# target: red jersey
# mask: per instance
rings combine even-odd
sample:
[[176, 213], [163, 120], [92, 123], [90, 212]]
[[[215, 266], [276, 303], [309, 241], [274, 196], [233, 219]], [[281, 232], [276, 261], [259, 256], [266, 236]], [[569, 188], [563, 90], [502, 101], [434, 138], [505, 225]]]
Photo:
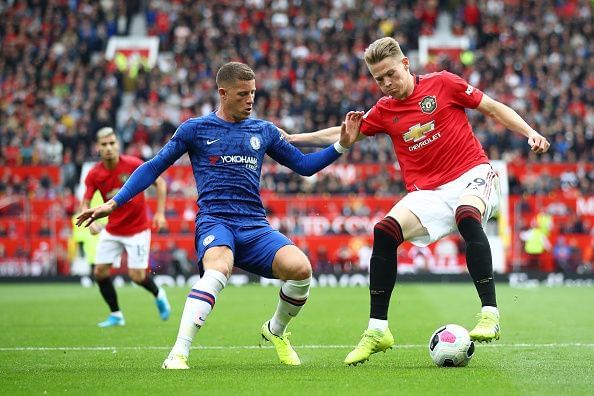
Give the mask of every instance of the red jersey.
[[[97, 189], [99, 190], [105, 202], [112, 198], [119, 190], [135, 169], [141, 165], [143, 161], [135, 157], [124, 155], [120, 155], [118, 163], [115, 168], [111, 170], [106, 168], [102, 162], [97, 163], [89, 172], [85, 180], [86, 189], [84, 198], [90, 200]], [[132, 235], [150, 228], [144, 194], [141, 193], [122, 206], [115, 209], [109, 217], [106, 227], [107, 231], [114, 235], [123, 236]]]
[[361, 128], [363, 134], [370, 136], [383, 132], [390, 136], [402, 173], [407, 191], [434, 189], [455, 179], [473, 167], [489, 162], [480, 143], [473, 132], [465, 112], [465, 108], [477, 108], [484, 93], [470, 85], [463, 79], [446, 71], [418, 76], [414, 76], [414, 89], [410, 96], [402, 100], [395, 99], [389, 96], [382, 97], [364, 116]]

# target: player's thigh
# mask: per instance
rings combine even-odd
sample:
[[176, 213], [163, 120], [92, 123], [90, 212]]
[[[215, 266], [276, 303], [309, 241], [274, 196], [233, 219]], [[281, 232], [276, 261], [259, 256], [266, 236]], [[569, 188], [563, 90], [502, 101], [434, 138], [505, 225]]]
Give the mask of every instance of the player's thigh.
[[389, 214], [397, 220], [402, 221], [401, 225], [404, 239], [409, 241], [419, 246], [426, 246], [455, 231], [455, 222], [453, 208], [449, 205], [447, 196], [444, 192], [437, 190], [418, 190], [410, 193], [397, 203], [395, 207]]
[[198, 256], [199, 273], [202, 275], [206, 269], [216, 270], [228, 276], [230, 275], [234, 264], [235, 252], [235, 235], [229, 226], [215, 221], [204, 221], [198, 226], [195, 243]]
[[472, 206], [480, 211], [481, 215], [485, 214], [486, 206], [483, 200], [477, 196], [473, 195], [464, 195], [459, 199], [457, 207], [458, 206]]
[[290, 280], [302, 280], [311, 277], [312, 270], [310, 262], [306, 255], [295, 245], [285, 245], [276, 252], [272, 265], [272, 272], [274, 277], [285, 281]]
[[237, 241], [237, 245], [235, 261], [235, 266], [255, 274], [268, 278], [277, 278], [273, 273], [273, 262], [278, 251], [285, 246], [294, 244], [288, 238], [278, 231], [269, 226], [267, 223], [240, 227], [236, 230]]
[[151, 233], [150, 229], [147, 229], [131, 236], [126, 237], [122, 239], [123, 243], [124, 243], [128, 258], [128, 263], [127, 261], [128, 268], [135, 269], [140, 269], [144, 270], [148, 268], [150, 247]]
[[104, 229], [100, 234], [96, 249], [95, 262], [96, 265], [113, 265], [115, 267], [119, 267], [120, 259], [122, 253], [124, 249], [124, 244], [122, 241], [122, 237], [116, 236], [111, 234]]
[[395, 205], [388, 213], [385, 217], [391, 217], [395, 219], [400, 224], [402, 231], [404, 240], [422, 236], [427, 234], [427, 231], [417, 216], [409, 209], [403, 205]]

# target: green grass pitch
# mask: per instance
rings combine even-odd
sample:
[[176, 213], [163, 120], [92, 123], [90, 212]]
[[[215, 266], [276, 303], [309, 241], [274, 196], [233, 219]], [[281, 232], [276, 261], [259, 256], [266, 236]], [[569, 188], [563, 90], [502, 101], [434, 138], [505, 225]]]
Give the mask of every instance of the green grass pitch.
[[292, 342], [304, 363], [299, 367], [281, 367], [271, 347], [258, 348], [260, 325], [270, 317], [276, 305], [278, 293], [277, 288], [255, 286], [229, 287], [222, 293], [207, 323], [197, 336], [190, 358], [191, 371], [163, 371], [160, 366], [175, 339], [182, 307], [189, 288], [169, 288], [168, 292], [173, 308], [169, 322], [160, 322], [151, 296], [142, 289], [128, 286], [118, 289], [120, 304], [128, 322], [124, 328], [98, 329], [95, 324], [105, 318], [107, 310], [96, 287], [87, 289], [74, 285], [1, 285], [0, 293], [0, 394], [116, 394], [293, 395], [468, 394], [491, 395], [594, 394], [594, 294], [592, 288], [555, 288], [513, 289], [500, 284], [498, 296], [502, 317], [502, 339], [490, 345], [477, 345], [475, 356], [466, 368], [437, 368], [430, 359], [426, 345], [431, 334], [441, 324], [456, 323], [468, 328], [474, 326], [478, 305], [472, 284], [400, 284], [393, 295], [389, 321], [398, 346], [384, 354], [373, 355], [366, 364], [347, 368], [341, 363], [366, 326], [368, 311], [368, 291], [364, 288], [314, 288], [300, 316], [291, 324]]

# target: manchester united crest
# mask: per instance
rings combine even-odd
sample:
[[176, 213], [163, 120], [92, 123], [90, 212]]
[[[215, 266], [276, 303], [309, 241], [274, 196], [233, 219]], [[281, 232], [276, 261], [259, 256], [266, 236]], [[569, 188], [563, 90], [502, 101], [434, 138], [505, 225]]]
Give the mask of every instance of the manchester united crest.
[[432, 114], [435, 110], [437, 106], [436, 97], [434, 96], [425, 96], [419, 104], [422, 111], [424, 113], [428, 114]]

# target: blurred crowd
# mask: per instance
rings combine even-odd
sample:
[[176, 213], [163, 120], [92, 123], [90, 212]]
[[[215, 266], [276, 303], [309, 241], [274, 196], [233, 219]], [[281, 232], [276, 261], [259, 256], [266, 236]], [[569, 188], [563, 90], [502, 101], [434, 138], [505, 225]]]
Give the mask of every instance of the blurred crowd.
[[[594, 40], [591, 1], [582, 0], [531, 1], [503, 0], [431, 1], [285, 0], [169, 1], [13, 0], [0, 3], [0, 166], [56, 164], [62, 168], [64, 185], [71, 193], [77, 184], [82, 163], [97, 157], [93, 149], [94, 134], [101, 126], [116, 125], [126, 152], [150, 159], [184, 119], [209, 113], [218, 106], [214, 78], [217, 68], [226, 61], [239, 60], [250, 64], [257, 73], [256, 117], [268, 119], [293, 134], [338, 125], [346, 112], [353, 109], [364, 110], [373, 105], [380, 94], [361, 57], [366, 45], [385, 34], [397, 38], [406, 54], [418, 48], [418, 34], [431, 34], [437, 30], [439, 11], [447, 10], [451, 16], [451, 34], [469, 36], [471, 47], [460, 59], [437, 56], [425, 69], [413, 64], [416, 74], [446, 68], [466, 78], [473, 85], [516, 109], [528, 122], [551, 139], [551, 152], [536, 159], [529, 151], [525, 139], [506, 130], [474, 111], [468, 112], [475, 131], [492, 160], [557, 162], [594, 161]], [[109, 37], [129, 34], [132, 17], [142, 15], [147, 34], [159, 36], [161, 53], [170, 53], [170, 65], [140, 71], [133, 80], [103, 57]], [[296, 176], [280, 174], [265, 179], [264, 187], [283, 193], [314, 192], [399, 194], [403, 190], [400, 181], [377, 177], [344, 186], [328, 175], [306, 182]], [[380, 137], [357, 145], [342, 161], [346, 163], [393, 163], [394, 157], [389, 140]], [[515, 185], [513, 191], [540, 194], [565, 183], [562, 179]], [[588, 173], [571, 177], [583, 193], [593, 193], [594, 175]], [[3, 179], [0, 184], [0, 194], [25, 192], [20, 180]], [[124, 92], [134, 97], [130, 104], [121, 103]], [[125, 105], [124, 118], [116, 117]]]

